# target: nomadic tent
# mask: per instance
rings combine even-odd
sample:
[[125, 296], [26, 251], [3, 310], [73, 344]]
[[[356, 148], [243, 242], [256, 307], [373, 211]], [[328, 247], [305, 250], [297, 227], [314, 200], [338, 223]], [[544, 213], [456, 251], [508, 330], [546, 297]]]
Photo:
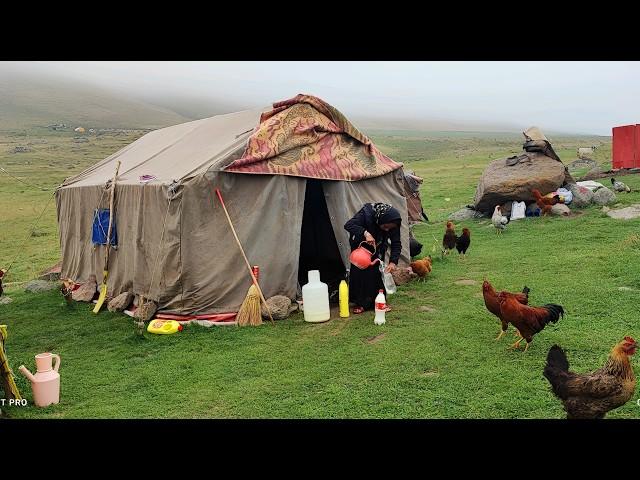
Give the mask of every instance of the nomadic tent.
[[108, 208], [108, 187], [119, 159], [121, 165], [115, 188], [115, 222], [118, 249], [112, 250], [109, 261], [108, 296], [128, 291], [156, 300], [163, 311], [181, 314], [227, 313], [237, 311], [252, 281], [214, 190], [219, 188], [250, 263], [260, 266], [260, 284], [266, 297], [281, 294], [295, 299], [299, 286], [307, 282], [307, 269], [320, 269], [323, 281], [332, 282], [350, 266], [348, 236], [343, 224], [367, 202], [385, 202], [393, 205], [402, 213], [402, 264], [408, 263], [409, 241], [403, 167], [383, 154], [337, 110], [314, 96], [300, 95], [269, 107], [207, 118], [153, 131], [76, 176], [67, 179], [56, 193], [62, 260], [61, 277], [83, 283], [92, 273], [102, 279], [104, 246], [92, 242], [92, 227], [100, 209]]

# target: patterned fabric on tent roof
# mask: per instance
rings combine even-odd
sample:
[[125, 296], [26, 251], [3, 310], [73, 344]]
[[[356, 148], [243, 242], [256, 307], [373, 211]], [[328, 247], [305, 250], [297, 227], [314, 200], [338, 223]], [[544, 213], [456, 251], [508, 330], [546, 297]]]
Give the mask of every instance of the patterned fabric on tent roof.
[[240, 173], [286, 175], [329, 180], [342, 180], [353, 181], [381, 176], [402, 167], [402, 164], [395, 162], [377, 149], [371, 140], [354, 127], [338, 110], [316, 97], [299, 94], [294, 98], [273, 104], [273, 110], [262, 114], [258, 125], [248, 141], [244, 154], [225, 168], [224, 171]]

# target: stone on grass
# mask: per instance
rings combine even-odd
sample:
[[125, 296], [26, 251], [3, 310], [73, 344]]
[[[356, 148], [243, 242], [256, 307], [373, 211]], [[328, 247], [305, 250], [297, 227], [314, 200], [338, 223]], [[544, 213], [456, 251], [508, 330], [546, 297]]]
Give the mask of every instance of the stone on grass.
[[593, 202], [599, 205], [604, 205], [611, 204], [616, 202], [616, 196], [614, 192], [610, 189], [605, 187], [606, 188], [601, 188], [597, 190], [594, 194], [593, 198]]
[[[266, 303], [272, 316], [274, 320], [279, 320], [284, 319], [288, 317], [291, 311], [292, 302], [288, 297], [281, 295], [277, 295], [266, 299]], [[268, 313], [264, 305], [262, 305], [261, 310], [261, 314], [263, 318], [268, 319], [269, 317]]]
[[43, 280], [33, 280], [28, 283], [25, 287], [26, 292], [34, 293], [38, 293], [53, 290], [59, 287], [56, 282], [51, 282]]
[[132, 292], [124, 292], [110, 300], [107, 307], [110, 312], [119, 312], [123, 311], [130, 305], [133, 300], [134, 296]]
[[565, 216], [569, 216], [571, 215], [571, 211], [567, 205], [558, 203], [560, 204], [553, 205], [551, 211], [552, 215]]
[[640, 204], [635, 204], [625, 208], [612, 210], [608, 208], [609, 207], [603, 207], [603, 211], [607, 208], [606, 214], [610, 217], [616, 219], [628, 220], [638, 218], [640, 218]]

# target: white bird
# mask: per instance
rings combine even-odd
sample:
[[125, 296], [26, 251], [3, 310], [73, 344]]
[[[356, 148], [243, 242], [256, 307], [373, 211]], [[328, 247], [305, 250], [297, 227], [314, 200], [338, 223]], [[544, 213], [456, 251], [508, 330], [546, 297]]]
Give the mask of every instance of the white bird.
[[492, 222], [496, 230], [496, 234], [500, 233], [506, 228], [506, 224], [510, 221], [507, 217], [502, 215], [501, 210], [501, 206], [497, 205], [494, 210], [492, 217]]
[[622, 192], [630, 192], [631, 190], [627, 185], [622, 182], [616, 181], [615, 178], [611, 178], [611, 182], [615, 191]]

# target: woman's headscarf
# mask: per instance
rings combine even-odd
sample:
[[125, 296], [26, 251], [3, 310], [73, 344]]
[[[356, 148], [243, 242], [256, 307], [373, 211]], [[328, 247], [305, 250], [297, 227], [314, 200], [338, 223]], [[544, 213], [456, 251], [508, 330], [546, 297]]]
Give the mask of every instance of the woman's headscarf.
[[401, 221], [401, 215], [399, 211], [390, 205], [385, 203], [373, 203], [372, 206], [374, 211], [376, 223], [380, 225], [387, 223], [395, 223], [400, 227]]

